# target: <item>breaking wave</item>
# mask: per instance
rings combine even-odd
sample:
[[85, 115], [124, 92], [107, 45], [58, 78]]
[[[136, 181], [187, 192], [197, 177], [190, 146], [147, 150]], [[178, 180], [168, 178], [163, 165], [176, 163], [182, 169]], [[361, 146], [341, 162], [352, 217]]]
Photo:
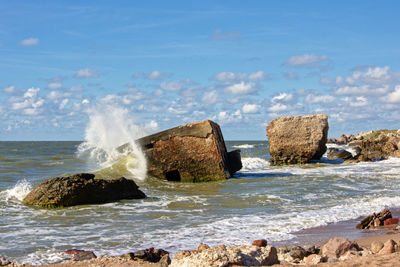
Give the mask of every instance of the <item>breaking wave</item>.
[[[110, 105], [102, 105], [88, 110], [89, 122], [85, 131], [85, 142], [79, 145], [78, 150], [78, 155], [83, 156], [88, 155], [92, 164], [94, 164], [96, 169], [95, 173], [97, 177], [106, 178], [115, 178], [123, 176], [127, 178], [132, 178], [141, 180], [145, 180], [147, 171], [147, 165], [145, 157], [141, 149], [137, 144], [135, 140], [145, 135], [144, 130], [135, 124], [133, 120], [129, 115], [127, 109]], [[117, 149], [123, 145], [125, 149]]]

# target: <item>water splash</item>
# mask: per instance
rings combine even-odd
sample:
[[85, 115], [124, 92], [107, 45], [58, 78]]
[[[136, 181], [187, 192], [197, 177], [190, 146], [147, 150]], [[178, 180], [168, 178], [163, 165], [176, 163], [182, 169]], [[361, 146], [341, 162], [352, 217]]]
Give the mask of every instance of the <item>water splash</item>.
[[[96, 176], [105, 178], [114, 177], [114, 178], [124, 176], [127, 178], [133, 178], [141, 180], [145, 180], [147, 171], [147, 165], [145, 157], [140, 147], [136, 144], [135, 140], [145, 135], [144, 130], [135, 124], [132, 118], [130, 117], [127, 109], [110, 105], [100, 105], [88, 110], [89, 120], [85, 133], [85, 142], [78, 147], [78, 154], [81, 155], [89, 154], [90, 159], [94, 162], [99, 170], [95, 172]], [[116, 148], [128, 143], [122, 151]]]
[[25, 180], [20, 180], [22, 181], [18, 181], [16, 185], [12, 188], [4, 191], [6, 201], [8, 201], [10, 199], [16, 199], [20, 201], [22, 201], [28, 193], [32, 190], [32, 186], [30, 183]]

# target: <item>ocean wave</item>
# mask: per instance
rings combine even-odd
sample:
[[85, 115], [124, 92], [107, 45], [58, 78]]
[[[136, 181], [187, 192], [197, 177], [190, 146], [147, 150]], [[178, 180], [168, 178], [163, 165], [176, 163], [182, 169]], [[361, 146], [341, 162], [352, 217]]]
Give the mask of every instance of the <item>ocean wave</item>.
[[256, 146], [252, 144], [242, 144], [240, 145], [234, 145], [231, 147], [235, 148], [242, 149], [254, 148]]

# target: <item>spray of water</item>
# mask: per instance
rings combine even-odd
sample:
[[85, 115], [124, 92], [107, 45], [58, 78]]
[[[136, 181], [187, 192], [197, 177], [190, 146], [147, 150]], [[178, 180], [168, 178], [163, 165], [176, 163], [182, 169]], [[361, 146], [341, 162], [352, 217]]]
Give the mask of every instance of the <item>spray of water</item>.
[[[135, 140], [145, 135], [144, 130], [135, 124], [133, 120], [129, 115], [128, 110], [123, 108], [110, 105], [101, 105], [88, 110], [89, 120], [85, 133], [85, 141], [78, 148], [78, 154], [82, 155], [87, 154], [100, 170], [96, 172], [96, 176], [101, 176], [104, 178], [125, 176], [127, 178], [132, 178], [142, 180], [146, 179], [147, 168], [146, 159], [140, 147], [136, 144]], [[117, 148], [121, 146], [127, 144], [123, 150]]]

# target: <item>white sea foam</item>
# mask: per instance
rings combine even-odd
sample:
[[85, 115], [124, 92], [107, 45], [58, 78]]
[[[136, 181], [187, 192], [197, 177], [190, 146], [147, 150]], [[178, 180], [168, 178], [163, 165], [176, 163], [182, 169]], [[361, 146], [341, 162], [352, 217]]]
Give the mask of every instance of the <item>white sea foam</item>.
[[245, 149], [250, 148], [254, 148], [255, 145], [249, 144], [243, 144], [241, 145], [237, 145], [231, 146], [234, 148]]
[[[105, 104], [88, 110], [89, 120], [85, 133], [85, 142], [78, 147], [78, 153], [81, 155], [90, 152], [90, 158], [96, 162], [101, 169], [108, 169], [107, 173], [113, 173], [117, 175], [120, 171], [123, 176], [128, 172], [131, 178], [142, 180], [146, 179], [147, 165], [145, 157], [139, 146], [134, 141], [145, 134], [143, 129], [136, 125], [126, 109]], [[116, 149], [124, 144], [128, 144], [123, 151]]]
[[328, 149], [327, 152], [322, 156], [327, 157], [327, 153], [329, 149], [329, 148], [333, 148], [342, 149], [347, 151], [351, 153], [353, 157], [354, 156], [358, 155], [357, 154], [357, 153], [353, 147], [346, 145], [341, 145], [329, 143], [327, 144], [326, 145]]
[[28, 182], [25, 180], [21, 180], [12, 188], [4, 191], [3, 194], [5, 197], [6, 201], [8, 201], [10, 199], [16, 199], [20, 201], [22, 201], [25, 197], [32, 189], [32, 185]]

